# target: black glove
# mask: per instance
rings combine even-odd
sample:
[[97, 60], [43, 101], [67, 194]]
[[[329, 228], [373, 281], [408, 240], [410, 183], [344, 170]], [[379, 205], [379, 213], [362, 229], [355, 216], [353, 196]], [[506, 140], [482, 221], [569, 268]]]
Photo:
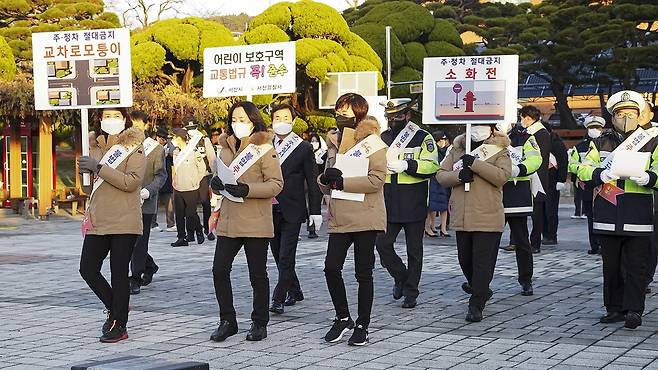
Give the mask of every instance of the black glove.
[[217, 194], [221, 191], [225, 189], [225, 187], [223, 183], [219, 177], [215, 176], [213, 176], [210, 182], [210, 186], [213, 192], [213, 193]]
[[245, 197], [248, 195], [249, 191], [249, 186], [246, 184], [238, 182], [237, 185], [225, 184], [224, 185], [225, 188], [227, 192], [231, 195], [235, 197]]
[[475, 159], [475, 157], [469, 154], [466, 154], [461, 157], [461, 158], [463, 165], [464, 168], [470, 168], [472, 165]]
[[80, 172], [91, 172], [89, 173], [97, 174], [100, 169], [101, 166], [98, 161], [88, 156], [82, 156], [78, 158], [78, 167]]
[[458, 174], [459, 180], [463, 183], [469, 183], [474, 181], [474, 177], [473, 172], [470, 168], [462, 168], [464, 169], [460, 170], [459, 175]]
[[321, 183], [328, 186], [332, 189], [341, 190], [343, 189], [343, 182], [342, 171], [336, 168], [327, 168], [323, 174], [320, 179]]

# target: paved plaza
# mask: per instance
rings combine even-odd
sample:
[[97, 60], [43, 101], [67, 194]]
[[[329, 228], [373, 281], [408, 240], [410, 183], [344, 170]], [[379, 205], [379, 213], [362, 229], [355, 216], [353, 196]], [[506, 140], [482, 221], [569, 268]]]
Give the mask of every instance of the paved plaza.
[[[223, 343], [212, 343], [208, 338], [218, 323], [218, 310], [213, 288], [211, 268], [215, 244], [207, 241], [199, 246], [171, 248], [175, 233], [152, 232], [150, 250], [160, 267], [152, 284], [131, 298], [132, 309], [128, 325], [130, 339], [116, 344], [99, 344], [100, 328], [104, 318], [102, 305], [79, 276], [78, 264], [82, 241], [79, 220], [57, 217], [47, 222], [30, 221], [5, 212], [0, 215], [0, 368], [17, 369], [58, 369], [93, 359], [134, 355], [176, 360], [209, 361], [211, 368], [262, 369], [330, 368], [401, 369], [449, 368], [480, 369], [516, 368], [531, 369], [601, 368], [614, 369], [658, 368], [658, 298], [654, 293], [648, 297], [643, 326], [635, 330], [623, 329], [623, 323], [602, 326], [597, 319], [603, 313], [601, 264], [599, 256], [587, 256], [586, 221], [569, 219], [574, 207], [564, 203], [560, 212], [559, 246], [545, 248], [535, 259], [535, 296], [522, 297], [516, 279], [516, 265], [513, 253], [500, 251], [493, 285], [494, 295], [484, 312], [486, 318], [480, 323], [470, 324], [464, 321], [468, 296], [459, 288], [464, 279], [458, 265], [454, 239], [426, 238], [424, 268], [418, 307], [405, 311], [391, 296], [392, 280], [377, 260], [375, 274], [375, 296], [369, 346], [349, 347], [346, 338], [338, 344], [326, 344], [322, 338], [331, 325], [333, 310], [322, 272], [327, 239], [325, 231], [317, 240], [306, 240], [305, 229], [298, 249], [297, 268], [306, 299], [280, 315], [272, 315], [268, 330], [268, 338], [260, 342], [245, 342], [251, 308], [251, 292], [244, 254], [240, 253], [234, 265], [232, 276], [240, 332]], [[356, 317], [356, 286], [351, 252], [344, 271], [352, 313]], [[269, 258], [270, 288], [274, 288], [277, 278], [274, 260]], [[400, 251], [404, 245], [402, 236], [397, 245]], [[107, 262], [103, 273], [110, 274]]]

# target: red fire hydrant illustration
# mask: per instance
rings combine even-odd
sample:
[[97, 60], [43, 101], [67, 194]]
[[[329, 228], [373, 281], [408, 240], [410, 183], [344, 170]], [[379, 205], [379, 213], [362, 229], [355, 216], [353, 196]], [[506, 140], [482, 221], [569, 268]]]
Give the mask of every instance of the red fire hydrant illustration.
[[466, 103], [466, 107], [465, 112], [474, 112], [473, 106], [475, 101], [477, 100], [475, 97], [474, 93], [472, 91], [468, 91], [463, 99]]

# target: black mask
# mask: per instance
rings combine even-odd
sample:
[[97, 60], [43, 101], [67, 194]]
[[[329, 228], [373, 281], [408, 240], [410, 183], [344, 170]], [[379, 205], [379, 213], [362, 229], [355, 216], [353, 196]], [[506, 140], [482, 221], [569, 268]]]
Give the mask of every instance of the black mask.
[[343, 132], [344, 128], [355, 128], [356, 124], [356, 118], [354, 117], [349, 117], [343, 116], [339, 114], [336, 114], [336, 123], [338, 128], [341, 133]]

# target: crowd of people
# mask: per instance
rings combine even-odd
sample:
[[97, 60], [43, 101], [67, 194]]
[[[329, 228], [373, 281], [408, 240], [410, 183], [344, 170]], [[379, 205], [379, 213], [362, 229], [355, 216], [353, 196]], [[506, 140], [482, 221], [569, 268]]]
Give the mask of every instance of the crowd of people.
[[[418, 305], [425, 238], [456, 236], [458, 261], [466, 280], [461, 287], [470, 296], [466, 321], [481, 322], [486, 304], [494, 294], [490, 287], [499, 250], [515, 252], [521, 295], [533, 295], [533, 254], [540, 253], [542, 245], [557, 245], [559, 199], [570, 173], [575, 192], [576, 216], [588, 218], [590, 254], [602, 254], [606, 314], [599, 319], [601, 323], [623, 322], [627, 328], [637, 328], [642, 322], [644, 295], [656, 269], [656, 243], [652, 238], [655, 223], [653, 197], [658, 185], [658, 128], [651, 128], [651, 105], [634, 91], [622, 91], [609, 97], [610, 129], [602, 117], [591, 116], [585, 121], [588, 137], [568, 151], [557, 134], [541, 121], [541, 111], [531, 104], [519, 108], [519, 123], [478, 124], [453, 139], [444, 131], [429, 132], [412, 121], [418, 103], [410, 99], [391, 99], [384, 104], [387, 129], [371, 115], [365, 97], [352, 93], [341, 96], [335, 104], [336, 124], [323, 136], [316, 133], [300, 136], [292, 131], [297, 112], [289, 103], [270, 107], [271, 129], [253, 102], [241, 101], [230, 107], [224, 133], [217, 129], [207, 134], [194, 120], [170, 131], [153, 125], [144, 113], [117, 108], [102, 109], [99, 130], [88, 155], [78, 158], [79, 172], [93, 174], [93, 183], [84, 189], [91, 199], [82, 224], [84, 238], [79, 273], [108, 311], [100, 340], [111, 343], [126, 339], [130, 296], [151, 283], [159, 268], [148, 251], [149, 232], [160, 227], [156, 219], [160, 205], [166, 216], [164, 230], [178, 233], [172, 246], [178, 248], [216, 240], [212, 271], [220, 320], [210, 339], [221, 342], [239, 332], [230, 275], [235, 256], [244, 248], [253, 294], [252, 324], [245, 339], [255, 342], [266, 338], [270, 313], [279, 315], [305, 298], [294, 264], [303, 223], [310, 238], [316, 238], [326, 219], [329, 235], [324, 264], [326, 283], [336, 316], [324, 339], [332, 344], [351, 331], [349, 345], [366, 345], [374, 295], [375, 250], [391, 278], [392, 297], [408, 310]], [[623, 177], [612, 170], [613, 155], [622, 150], [649, 154], [645, 172]], [[342, 272], [348, 251], [353, 246], [357, 292], [357, 320], [352, 319]], [[271, 296], [267, 267], [269, 250], [277, 266], [277, 281]], [[404, 229], [406, 262], [397, 254], [395, 240]], [[110, 254], [111, 284], [101, 274], [102, 263]], [[510, 230], [510, 244], [501, 247], [501, 237], [507, 224]], [[327, 205], [326, 218], [322, 213], [323, 203]]]

